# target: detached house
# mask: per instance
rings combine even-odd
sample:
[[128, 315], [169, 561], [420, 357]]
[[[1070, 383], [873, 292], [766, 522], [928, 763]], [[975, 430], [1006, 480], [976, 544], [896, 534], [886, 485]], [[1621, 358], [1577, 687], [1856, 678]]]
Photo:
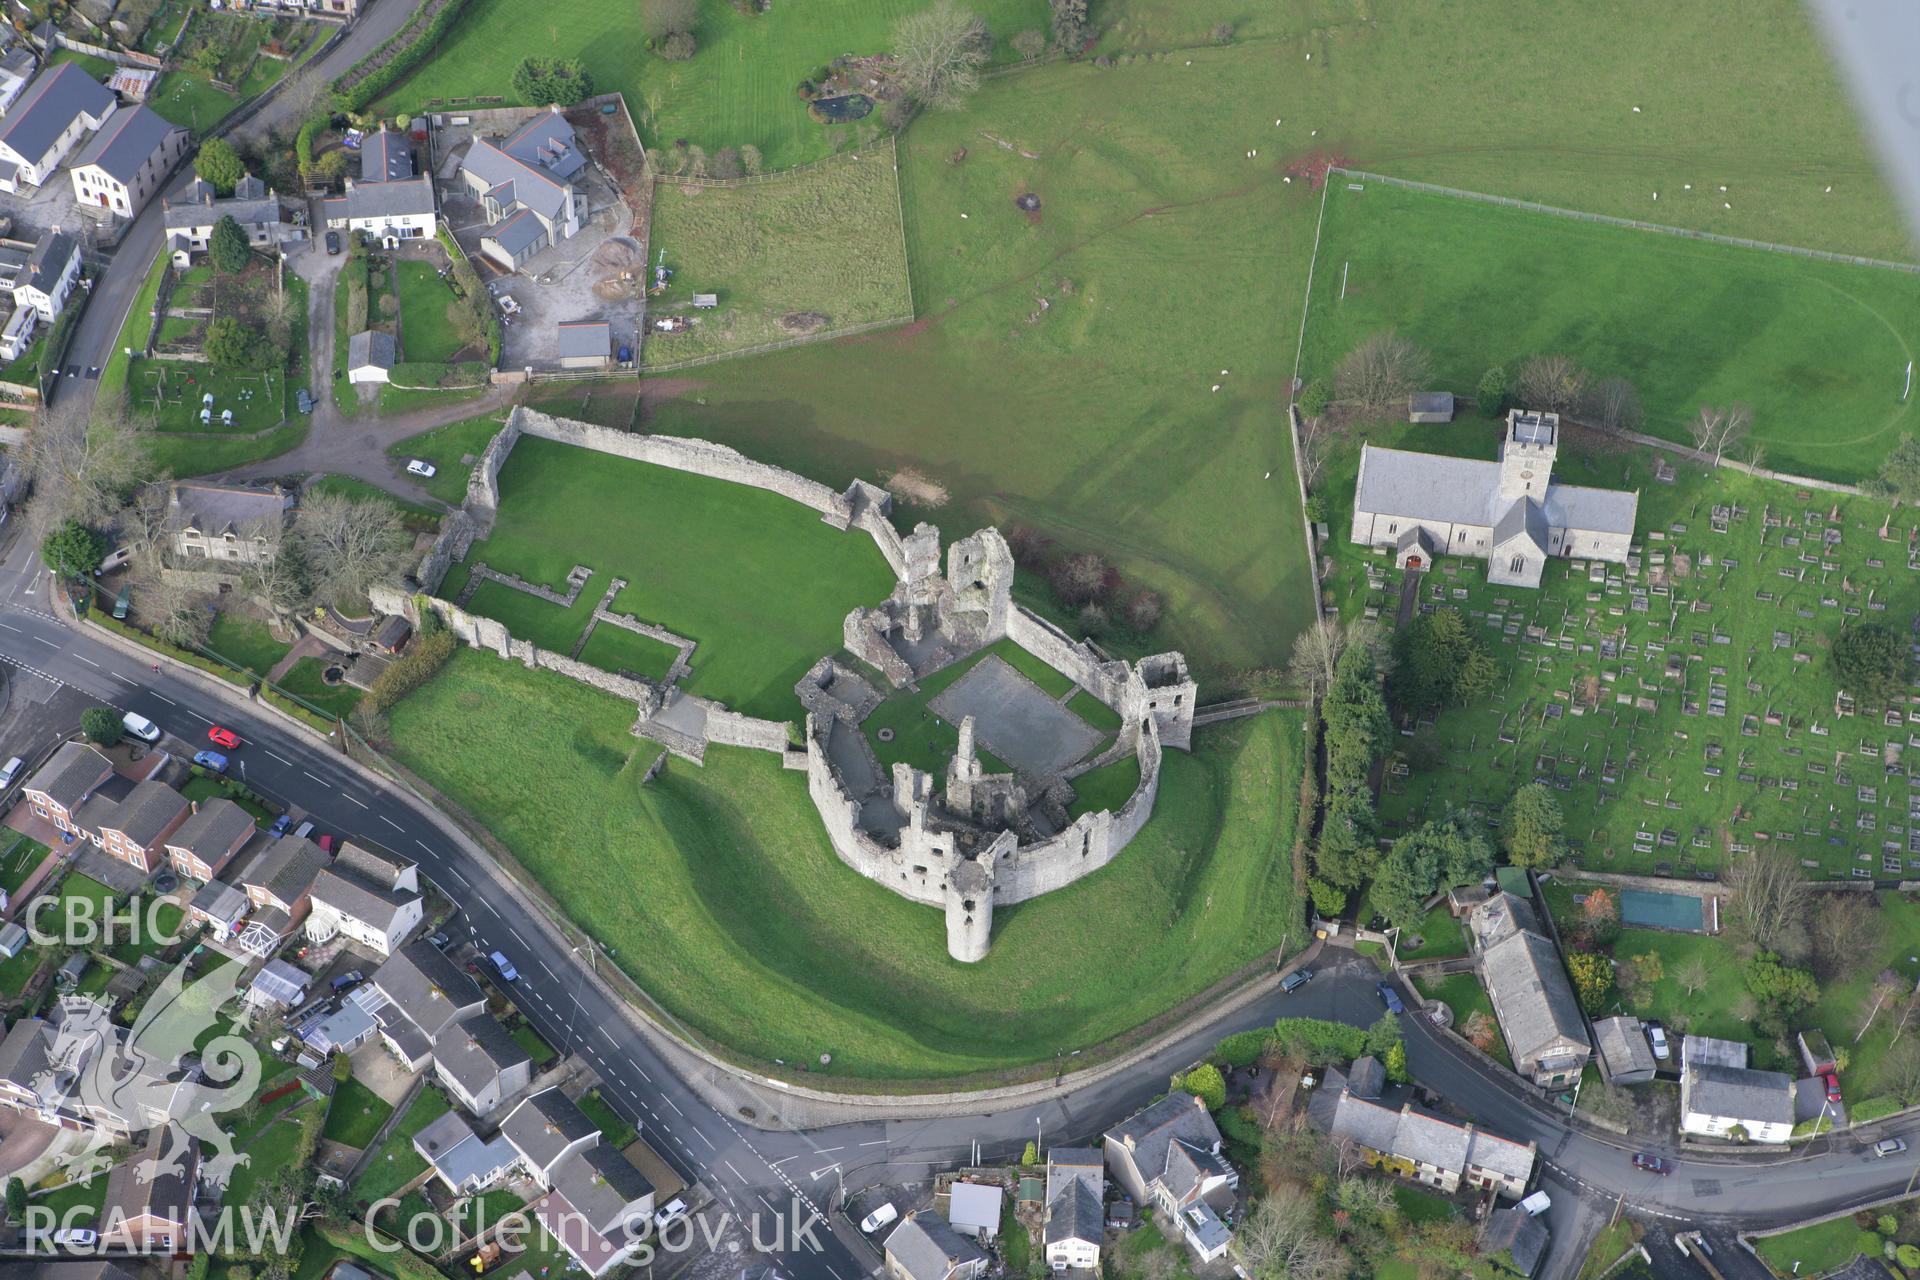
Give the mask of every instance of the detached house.
[[204, 483], [175, 483], [169, 488], [168, 517], [173, 533], [173, 550], [178, 557], [253, 563], [270, 561], [278, 554], [279, 542], [293, 504], [292, 494], [276, 486], [264, 488]]
[[530, 1055], [493, 1016], [483, 1013], [456, 1024], [434, 1047], [434, 1074], [455, 1100], [477, 1117], [484, 1118], [531, 1083], [532, 1063]]
[[1511, 893], [1499, 892], [1469, 912], [1469, 929], [1479, 953], [1481, 974], [1517, 1073], [1546, 1088], [1576, 1083], [1593, 1053], [1575, 995], [1554, 944], [1541, 933], [1532, 905]]
[[1793, 1079], [1784, 1073], [1748, 1069], [1748, 1047], [1743, 1043], [1690, 1035], [1683, 1038], [1680, 1128], [1684, 1133], [1765, 1143], [1787, 1142], [1796, 1121]]
[[923, 1210], [906, 1216], [885, 1241], [885, 1274], [889, 1280], [971, 1280], [985, 1273], [988, 1257], [973, 1241], [962, 1236], [932, 1210]]
[[105, 85], [91, 78], [78, 64], [69, 62], [47, 68], [26, 87], [0, 124], [0, 191], [12, 193], [45, 185], [60, 164], [87, 133], [101, 128], [117, 109], [117, 98]]
[[81, 832], [74, 819], [77, 812], [90, 796], [115, 775], [111, 762], [91, 746], [76, 741], [62, 744], [54, 754], [24, 785], [23, 794], [33, 814], [64, 832], [77, 835]]
[[528, 1097], [511, 1111], [501, 1126], [500, 1135], [513, 1145], [530, 1176], [548, 1193], [529, 1206], [545, 1228], [592, 1277], [602, 1277], [622, 1265], [644, 1245], [647, 1232], [642, 1222], [653, 1213], [654, 1187], [619, 1151], [601, 1145], [601, 1133], [576, 1105], [554, 1087]]
[[258, 956], [270, 955], [309, 914], [312, 886], [330, 859], [312, 840], [285, 835], [274, 841], [239, 877], [238, 885], [253, 909], [238, 938], [239, 946]]
[[475, 980], [442, 952], [423, 940], [401, 948], [373, 972], [369, 983], [383, 998], [374, 1008], [385, 1045], [409, 1071], [417, 1071], [432, 1063], [435, 1044], [453, 1024], [482, 1012], [486, 998]]
[[[195, 1191], [199, 1168], [197, 1143], [188, 1133], [169, 1124], [153, 1127], [143, 1151], [115, 1166], [108, 1176], [101, 1225], [101, 1244], [107, 1248], [169, 1255], [186, 1246], [195, 1209]], [[168, 1149], [177, 1143], [179, 1151]]]
[[1218, 1211], [1231, 1203], [1240, 1176], [1221, 1155], [1222, 1137], [1204, 1103], [1190, 1093], [1176, 1090], [1107, 1133], [1104, 1144], [1107, 1166], [1137, 1204], [1157, 1206], [1166, 1217], [1179, 1223], [1187, 1242], [1204, 1263], [1220, 1256], [1231, 1240]]
[[77, 199], [81, 208], [129, 219], [137, 214], [186, 150], [190, 132], [165, 120], [143, 105], [120, 111], [96, 133], [76, 158], [71, 174]]
[[1090, 1148], [1055, 1148], [1048, 1152], [1044, 1238], [1046, 1263], [1051, 1270], [1098, 1270], [1103, 1239], [1104, 1163], [1102, 1151]]
[[226, 798], [213, 798], [194, 805], [191, 815], [165, 839], [164, 846], [168, 860], [178, 874], [188, 879], [204, 882], [213, 880], [250, 839], [260, 833], [250, 814]]
[[584, 221], [583, 202], [571, 181], [587, 164], [571, 126], [557, 106], [526, 121], [503, 139], [475, 138], [462, 164], [461, 177], [470, 192], [479, 200], [492, 224], [481, 239], [481, 252], [505, 271], [513, 272], [546, 247], [577, 234]]
[[311, 909], [306, 922], [306, 933], [313, 942], [325, 942], [341, 935], [385, 958], [422, 920], [423, 907], [414, 863], [352, 843], [344, 844], [333, 864], [316, 875], [311, 892]]
[[322, 215], [329, 230], [360, 231], [378, 239], [385, 247], [397, 247], [400, 241], [432, 236], [437, 213], [437, 202], [431, 177], [415, 176], [410, 143], [405, 135], [382, 128], [362, 141], [360, 176], [349, 180], [345, 195], [322, 200]]

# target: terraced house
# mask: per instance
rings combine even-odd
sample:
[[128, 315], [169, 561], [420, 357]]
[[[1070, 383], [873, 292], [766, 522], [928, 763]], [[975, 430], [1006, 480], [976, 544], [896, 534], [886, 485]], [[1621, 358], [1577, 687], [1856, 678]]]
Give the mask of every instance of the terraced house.
[[168, 785], [152, 779], [136, 781], [116, 772], [106, 757], [84, 743], [64, 743], [23, 788], [31, 811], [64, 833], [88, 841], [115, 859], [148, 873], [165, 860], [164, 843], [187, 819], [192, 809], [184, 797]]
[[175, 267], [185, 269], [190, 263], [192, 255], [206, 250], [214, 226], [224, 217], [232, 217], [255, 248], [270, 248], [281, 243], [305, 239], [306, 229], [272, 189], [251, 174], [236, 184], [232, 198], [220, 199], [212, 186], [197, 177], [179, 198], [165, 201], [163, 213], [169, 248]]

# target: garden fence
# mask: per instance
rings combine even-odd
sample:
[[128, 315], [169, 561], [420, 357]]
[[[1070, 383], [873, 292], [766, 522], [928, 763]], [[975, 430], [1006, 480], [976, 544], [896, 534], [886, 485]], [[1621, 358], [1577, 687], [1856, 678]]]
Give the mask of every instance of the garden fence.
[[1867, 266], [1920, 275], [1920, 264], [1908, 263], [1767, 242], [1620, 217], [1574, 210], [1480, 192], [1475, 192], [1368, 172], [1334, 167], [1329, 169], [1329, 175], [1337, 173], [1347, 177], [1561, 217], [1715, 243], [1844, 264]]
[[641, 367], [647, 374], [694, 367], [732, 358], [774, 351], [814, 342], [829, 340], [911, 323], [914, 318], [912, 314], [885, 319], [748, 347], [666, 362], [656, 363], [646, 359], [643, 352]]

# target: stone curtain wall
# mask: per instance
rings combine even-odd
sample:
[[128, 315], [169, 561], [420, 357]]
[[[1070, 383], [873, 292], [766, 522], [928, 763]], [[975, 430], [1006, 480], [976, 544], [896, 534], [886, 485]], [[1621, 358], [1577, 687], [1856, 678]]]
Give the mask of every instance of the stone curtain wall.
[[1057, 628], [1023, 606], [1015, 606], [1008, 613], [1007, 636], [1023, 649], [1031, 653], [1125, 716], [1126, 668], [1125, 663], [1100, 661], [1083, 642], [1075, 642]]
[[783, 721], [776, 722], [742, 715], [710, 700], [695, 699], [706, 706], [705, 737], [709, 744], [736, 746], [784, 754], [790, 746], [790, 724]]

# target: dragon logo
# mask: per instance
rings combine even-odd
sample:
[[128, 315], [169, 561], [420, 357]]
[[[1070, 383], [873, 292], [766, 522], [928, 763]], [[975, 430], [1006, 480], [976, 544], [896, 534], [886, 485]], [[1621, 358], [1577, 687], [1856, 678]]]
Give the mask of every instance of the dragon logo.
[[262, 1075], [259, 1051], [222, 1021], [217, 1011], [234, 996], [245, 966], [230, 963], [189, 984], [184, 962], [175, 966], [147, 1001], [131, 1029], [114, 1026], [106, 1008], [87, 997], [65, 997], [42, 1031], [48, 1038], [45, 1068], [33, 1076], [43, 1113], [89, 1125], [86, 1143], [59, 1161], [70, 1181], [86, 1181], [109, 1168], [116, 1134], [165, 1128], [164, 1142], [137, 1163], [135, 1175], [142, 1184], [161, 1176], [186, 1174], [192, 1139], [198, 1139], [204, 1156], [199, 1176], [220, 1188], [249, 1157], [235, 1151], [232, 1138], [218, 1123], [219, 1114], [244, 1107], [255, 1095]]

